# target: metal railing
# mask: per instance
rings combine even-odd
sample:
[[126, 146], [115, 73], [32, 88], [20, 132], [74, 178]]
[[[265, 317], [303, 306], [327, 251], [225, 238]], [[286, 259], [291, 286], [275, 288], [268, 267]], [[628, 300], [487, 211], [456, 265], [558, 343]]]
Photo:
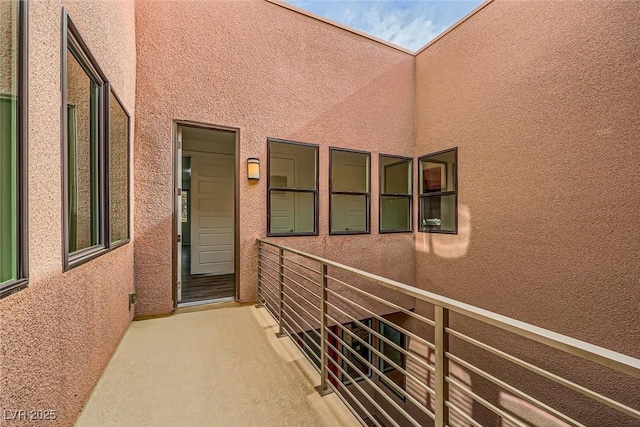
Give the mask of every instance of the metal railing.
[[[542, 420], [560, 425], [581, 426], [599, 422], [592, 418], [596, 412], [611, 425], [640, 423], [640, 412], [637, 407], [640, 382], [640, 359], [619, 353], [392, 280], [261, 239], [259, 245], [258, 305], [265, 307], [278, 322], [280, 336], [289, 336], [321, 374], [321, 383], [317, 389], [322, 393], [335, 391], [364, 425], [388, 426], [425, 425], [445, 426], [472, 425], [531, 426]], [[584, 380], [584, 372], [594, 373], [591, 387], [578, 383], [576, 379]], [[593, 389], [613, 391], [614, 398]], [[506, 341], [511, 352], [504, 351]], [[615, 378], [619, 387], [611, 387]]]

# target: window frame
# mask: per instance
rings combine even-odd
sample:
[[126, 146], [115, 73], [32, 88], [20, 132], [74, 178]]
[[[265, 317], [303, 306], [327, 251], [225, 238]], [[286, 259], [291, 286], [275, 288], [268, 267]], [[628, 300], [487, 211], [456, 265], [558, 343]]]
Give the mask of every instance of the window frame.
[[[358, 363], [363, 363], [360, 359], [362, 355], [356, 352], [351, 345], [347, 346], [344, 338], [349, 335], [344, 329], [348, 329], [350, 333], [355, 334], [353, 330], [351, 330], [350, 325], [357, 326], [367, 331], [368, 337], [367, 342], [370, 347], [366, 347], [368, 353], [367, 362], [370, 366], [366, 366], [366, 378], [373, 378], [374, 354], [371, 348], [374, 348], [374, 334], [370, 331], [375, 331], [373, 322], [374, 318], [367, 318], [365, 319], [351, 321], [340, 325], [340, 357], [340, 366], [346, 373], [351, 368], [345, 359], [351, 354], [353, 359], [358, 361]], [[352, 385], [353, 381], [347, 378], [345, 373], [340, 372], [340, 381], [346, 386]], [[356, 383], [366, 380], [362, 375], [352, 379]], [[350, 336], [351, 344], [356, 340]], [[354, 353], [358, 354], [357, 357]]]
[[[413, 187], [414, 175], [414, 160], [412, 157], [408, 157], [396, 155], [382, 154], [379, 154], [379, 194], [378, 227], [379, 234], [409, 233], [413, 233], [413, 195], [414, 191]], [[383, 170], [382, 159], [383, 157], [397, 159], [399, 164], [408, 160], [410, 164], [410, 190], [408, 194], [399, 194], [383, 193]], [[409, 199], [409, 208], [408, 229], [404, 230], [382, 230], [382, 201], [383, 197], [404, 197]]]
[[[275, 138], [267, 138], [267, 216], [267, 237], [315, 236], [319, 236], [319, 165], [320, 149], [318, 144], [307, 143]], [[316, 152], [315, 169], [316, 169], [315, 180], [315, 190], [294, 188], [272, 187], [271, 184], [271, 143], [275, 143], [314, 148]], [[314, 232], [301, 232], [275, 233], [271, 232], [271, 191], [276, 191], [308, 194], [310, 193], [314, 195]]]
[[[424, 233], [446, 234], [457, 235], [458, 233], [458, 146], [448, 149], [442, 150], [424, 155], [418, 158], [418, 189], [419, 193], [418, 198], [418, 204], [417, 231]], [[454, 190], [430, 192], [428, 193], [420, 192], [424, 190], [423, 185], [423, 170], [421, 165], [422, 161], [430, 157], [431, 157], [443, 154], [453, 152], [454, 154], [453, 175], [455, 183]], [[455, 230], [426, 230], [422, 228], [421, 220], [423, 216], [423, 199], [434, 197], [442, 197], [445, 196], [454, 196], [455, 200], [454, 207]]]
[[[328, 223], [329, 227], [329, 235], [348, 235], [371, 234], [371, 152], [329, 146], [329, 153], [329, 219]], [[366, 192], [354, 192], [334, 191], [332, 179], [333, 175], [333, 164], [332, 155], [334, 151], [339, 151], [366, 155], [368, 159], [367, 185], [368, 191]], [[365, 217], [366, 231], [332, 231], [332, 203], [333, 195], [356, 195], [365, 196], [365, 202], [366, 206], [365, 211], [366, 219]]]
[[120, 107], [127, 117], [127, 137], [126, 146], [127, 172], [126, 179], [127, 197], [127, 217], [126, 221], [127, 227], [127, 235], [126, 239], [119, 240], [115, 244], [111, 242], [111, 238], [112, 228], [110, 188], [111, 183], [110, 164], [111, 158], [110, 121], [110, 96], [106, 96], [106, 102], [105, 115], [106, 119], [105, 124], [105, 137], [106, 145], [105, 149], [106, 163], [106, 199], [107, 203], [105, 209], [108, 214], [107, 223], [108, 249], [115, 249], [130, 242], [131, 238], [131, 166], [131, 117], [125, 106], [121, 99], [108, 81], [107, 84], [107, 94], [113, 95]]
[[16, 218], [17, 231], [16, 240], [17, 264], [16, 278], [0, 285], [0, 300], [28, 287], [29, 280], [28, 233], [28, 106], [28, 50], [29, 42], [28, 0], [17, 0], [17, 23], [18, 27], [17, 36], [17, 88], [16, 105], [17, 121], [16, 154], [17, 158], [16, 185], [17, 207]]
[[[62, 249], [63, 271], [68, 271], [117, 248], [128, 244], [131, 240], [131, 116], [94, 57], [64, 7], [62, 11], [61, 60], [61, 137], [62, 215]], [[68, 79], [67, 60], [70, 52], [91, 80], [97, 84], [100, 97], [98, 101], [96, 162], [98, 182], [97, 187], [98, 219], [97, 230], [99, 234], [98, 244], [70, 253], [69, 225], [70, 213], [68, 207], [69, 200], [68, 157]], [[110, 169], [109, 160], [110, 149], [109, 132], [110, 122], [109, 111], [111, 93], [127, 116], [127, 238], [111, 244]]]
[[[398, 345], [405, 350], [407, 350], [407, 338], [405, 334], [393, 326], [393, 322], [388, 321], [383, 322], [378, 319], [378, 333], [386, 339], [392, 341], [389, 337], [385, 335], [383, 330], [385, 326], [394, 330], [400, 334], [401, 344]], [[386, 387], [395, 395], [404, 402], [406, 401], [406, 397], [393, 388], [388, 382], [391, 381], [379, 376], [380, 382]], [[386, 369], [383, 369], [383, 365], [387, 363], [382, 357], [378, 356], [378, 370], [386, 375], [386, 373], [397, 369], [391, 366]], [[390, 345], [378, 337], [378, 343], [377, 350], [382, 354], [390, 358], [387, 354], [385, 354], [382, 348], [385, 344], [390, 347]], [[396, 383], [394, 384], [406, 392], [406, 386], [407, 380], [406, 375], [402, 374], [403, 380], [401, 385]], [[406, 370], [406, 355], [400, 352], [402, 361], [399, 365]]]

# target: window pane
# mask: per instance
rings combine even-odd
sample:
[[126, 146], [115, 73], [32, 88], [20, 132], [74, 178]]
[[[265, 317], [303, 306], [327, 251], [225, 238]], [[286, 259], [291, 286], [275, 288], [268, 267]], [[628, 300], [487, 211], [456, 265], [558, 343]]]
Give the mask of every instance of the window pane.
[[292, 191], [281, 191], [273, 190], [269, 192], [270, 201], [269, 234], [316, 233], [316, 225], [317, 171], [318, 148], [314, 146], [299, 144], [269, 141], [269, 188], [287, 188], [301, 190], [313, 190], [308, 192]]
[[[372, 359], [370, 349], [361, 342], [343, 330], [343, 340], [353, 351], [343, 348], [342, 352], [345, 358], [358, 368], [359, 371], [364, 373], [369, 377], [371, 374], [371, 369], [364, 361], [371, 363]], [[371, 344], [371, 334], [363, 327], [353, 323], [349, 323], [343, 326], [365, 342]], [[343, 368], [352, 379], [356, 380], [362, 378], [359, 372], [343, 360]], [[371, 319], [367, 319], [361, 322], [371, 328]], [[351, 382], [346, 376], [343, 380], [345, 382]]]
[[[380, 368], [382, 372], [386, 374], [387, 378], [394, 382], [399, 386], [404, 389], [404, 375], [392, 365], [388, 362], [381, 358], [380, 359]], [[404, 356], [400, 351], [384, 341], [380, 339], [380, 352], [383, 354], [399, 366], [404, 368]], [[400, 332], [394, 328], [382, 322], [380, 331], [383, 336], [401, 348], [404, 348], [404, 338]]]
[[321, 351], [320, 352], [321, 345], [321, 341], [320, 334], [319, 330], [312, 330], [301, 333], [303, 342], [307, 345], [306, 346], [301, 344], [304, 352], [308, 355], [309, 358], [316, 367], [320, 369]]
[[18, 279], [18, 229], [17, 225], [18, 205], [18, 186], [17, 149], [18, 145], [17, 122], [17, 80], [18, 58], [17, 52], [18, 28], [18, 3], [14, 1], [0, 1], [0, 28], [3, 34], [0, 38], [0, 283]]
[[128, 194], [129, 190], [128, 177], [128, 147], [129, 133], [128, 118], [124, 110], [111, 92], [109, 103], [109, 132], [110, 168], [109, 172], [110, 180], [110, 190], [109, 194], [111, 223], [111, 242], [113, 243], [128, 239], [128, 227], [129, 207]]
[[99, 192], [98, 159], [97, 155], [98, 147], [98, 117], [100, 101], [100, 89], [96, 83], [92, 81], [69, 50], [67, 59], [68, 147], [68, 179], [69, 253], [96, 245], [99, 241]]
[[369, 193], [369, 154], [349, 152], [337, 150], [331, 150], [331, 176], [332, 192], [354, 192]]
[[299, 233], [311, 233], [315, 232], [315, 193], [309, 192], [277, 191], [270, 191], [270, 233], [274, 234]]
[[293, 188], [313, 190], [317, 189], [317, 147], [270, 141], [270, 188]]
[[456, 195], [447, 195], [445, 196], [439, 196], [421, 197], [421, 203], [420, 216], [421, 231], [448, 231], [455, 232], [456, 228], [455, 219]]
[[188, 196], [188, 190], [182, 190], [181, 197], [181, 222], [184, 223], [188, 223], [189, 221], [189, 217], [188, 213], [189, 213], [188, 205], [189, 201]]
[[455, 151], [451, 150], [444, 153], [420, 159], [420, 193], [454, 191], [456, 187], [455, 160]]
[[381, 191], [382, 194], [398, 194], [411, 195], [411, 160], [405, 160], [396, 158], [381, 156], [381, 178], [382, 176]]
[[367, 196], [363, 195], [353, 195], [331, 194], [331, 231], [334, 232], [368, 231], [367, 216]]
[[410, 229], [410, 200], [408, 197], [398, 196], [381, 196], [381, 218], [380, 231], [405, 231]]

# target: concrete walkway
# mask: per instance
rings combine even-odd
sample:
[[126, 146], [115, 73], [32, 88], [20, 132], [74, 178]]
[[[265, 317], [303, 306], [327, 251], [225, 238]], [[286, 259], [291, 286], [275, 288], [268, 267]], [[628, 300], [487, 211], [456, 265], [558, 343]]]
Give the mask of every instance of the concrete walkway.
[[134, 322], [129, 328], [76, 423], [77, 427], [104, 426], [173, 426], [360, 426], [358, 422], [334, 393], [321, 398], [314, 388], [319, 382], [319, 376], [289, 338], [276, 339], [277, 325], [264, 309], [257, 309], [252, 306], [234, 306], [174, 315], [170, 317]]

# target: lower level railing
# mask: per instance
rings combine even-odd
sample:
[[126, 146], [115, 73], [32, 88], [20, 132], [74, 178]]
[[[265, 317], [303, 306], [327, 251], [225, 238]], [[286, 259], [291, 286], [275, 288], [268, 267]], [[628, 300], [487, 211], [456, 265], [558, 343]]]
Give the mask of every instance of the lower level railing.
[[321, 374], [321, 383], [318, 388], [321, 393], [335, 391], [364, 425], [387, 426], [447, 426], [472, 425], [529, 426], [640, 425], [640, 359], [622, 354], [366, 272], [264, 240], [259, 240], [259, 305], [265, 307], [279, 323], [279, 336], [289, 336]]

